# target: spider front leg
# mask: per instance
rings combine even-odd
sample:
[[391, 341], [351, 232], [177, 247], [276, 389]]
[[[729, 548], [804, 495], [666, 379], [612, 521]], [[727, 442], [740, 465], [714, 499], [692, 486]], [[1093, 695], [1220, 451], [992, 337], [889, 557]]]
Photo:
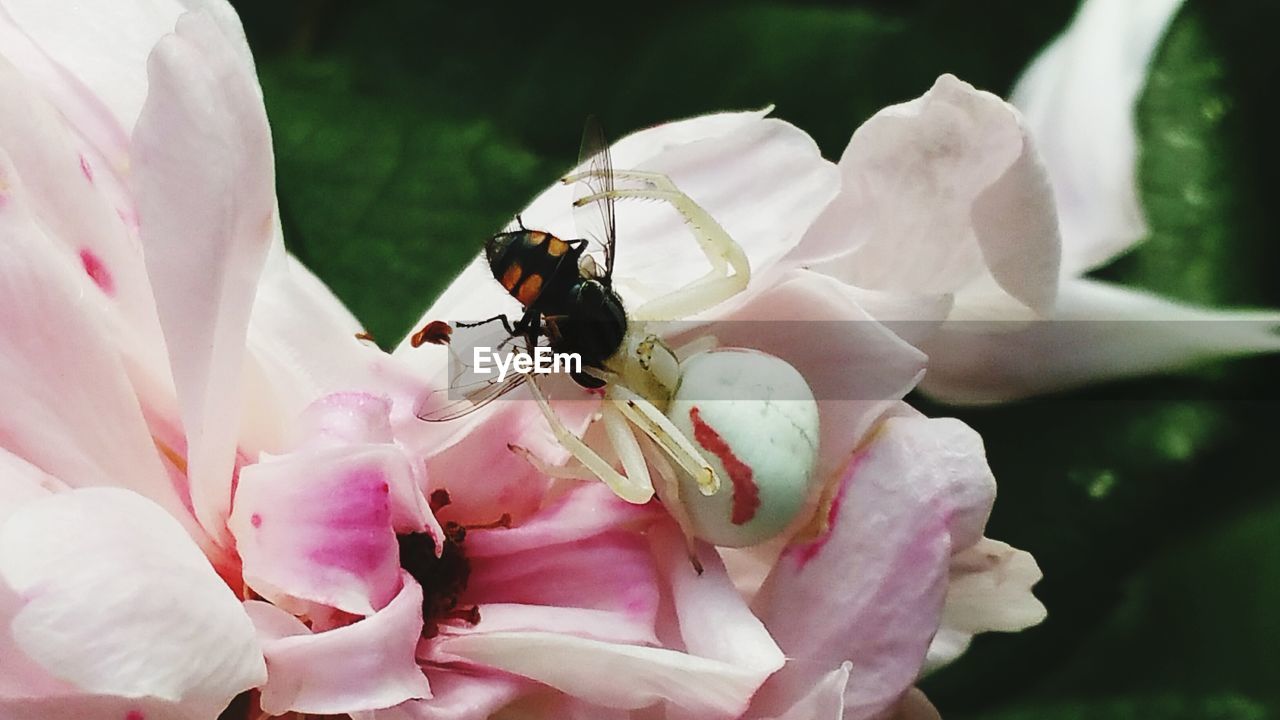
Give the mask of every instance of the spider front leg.
[[[609, 486], [611, 490], [621, 498], [631, 503], [642, 504], [650, 500], [655, 492], [646, 470], [643, 474], [643, 481], [623, 475], [613, 468], [609, 463], [566, 427], [552, 408], [536, 382], [532, 378], [527, 384], [549, 425], [557, 441], [589, 471]], [[623, 461], [629, 472], [631, 468], [627, 466], [628, 460], [624, 455]]]
[[[750, 278], [750, 263], [741, 247], [714, 218], [683, 192], [666, 176], [660, 173], [630, 170], [616, 171], [612, 173], [615, 179], [636, 181], [644, 184], [643, 188], [620, 188], [585, 196], [575, 201], [575, 205], [580, 206], [606, 198], [623, 199], [647, 199], [667, 202], [682, 216], [712, 267], [709, 273], [678, 290], [645, 302], [629, 313], [629, 318], [638, 321], [660, 321], [691, 316], [716, 305], [746, 288]], [[589, 177], [602, 175], [604, 171], [596, 170], [571, 175], [561, 180], [567, 184]]]
[[719, 491], [722, 481], [719, 475], [683, 433], [656, 407], [646, 399], [617, 383], [607, 385], [606, 400], [614, 400], [618, 409], [637, 427], [656, 443], [685, 472], [694, 479], [700, 492], [709, 496]]

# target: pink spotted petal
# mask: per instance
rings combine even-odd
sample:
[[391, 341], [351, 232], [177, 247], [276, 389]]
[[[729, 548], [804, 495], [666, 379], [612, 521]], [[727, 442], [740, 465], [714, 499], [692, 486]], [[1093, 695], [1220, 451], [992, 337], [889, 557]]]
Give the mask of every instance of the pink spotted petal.
[[273, 235], [275, 206], [269, 130], [253, 70], [208, 15], [187, 14], [178, 23], [178, 31], [162, 40], [148, 62], [149, 91], [133, 136], [135, 184], [147, 267], [154, 291], [188, 439], [188, 466], [197, 518], [216, 537], [226, 542], [224, 523], [231, 502], [231, 479], [242, 399], [246, 332], [255, 285]]
[[414, 485], [407, 460], [399, 449], [389, 444], [325, 449], [296, 453], [248, 466], [241, 472], [234, 511], [228, 523], [243, 563], [246, 583], [262, 596], [280, 604], [303, 599], [359, 615], [370, 615], [390, 602], [400, 591], [399, 551], [393, 526], [393, 489]]
[[823, 271], [864, 288], [929, 295], [1002, 292], [1040, 313], [1053, 304], [1060, 253], [1056, 214], [1045, 171], [1015, 109], [993, 96], [946, 74], [921, 98], [880, 111], [856, 131], [840, 161], [843, 183], [841, 193], [810, 231], [797, 255], [811, 259], [836, 258], [822, 266]]
[[246, 608], [262, 634], [269, 675], [261, 695], [261, 709], [274, 715], [289, 711], [320, 714], [341, 714], [392, 707], [408, 700], [431, 697], [427, 679], [415, 661], [415, 651], [422, 628], [422, 589], [405, 573], [400, 591], [390, 603], [373, 615], [347, 626], [314, 634], [286, 612], [262, 602], [246, 602]]
[[845, 719], [873, 718], [892, 704], [917, 677], [942, 613], [952, 548], [972, 545], [979, 537], [994, 498], [994, 485], [978, 434], [956, 420], [903, 416], [886, 419], [869, 445], [853, 458], [830, 511], [831, 531], [813, 542], [788, 548], [753, 603], [780, 647], [793, 661], [772, 677], [758, 695], [753, 709], [765, 717], [780, 714], [832, 669], [849, 660], [853, 663], [845, 696]]
[[132, 489], [156, 501], [187, 524], [194, 535], [202, 534], [185, 508], [185, 488], [175, 487], [163, 468], [114, 337], [110, 316], [76, 255], [47, 237], [31, 211], [25, 186], [4, 154], [0, 154], [0, 233], [5, 239], [5, 260], [0, 265], [0, 353], [0, 405], [6, 409], [0, 423], [0, 446], [72, 487], [111, 485]]
[[1131, 247], [1148, 233], [1139, 200], [1136, 173], [1138, 146], [1135, 128], [1135, 105], [1147, 79], [1149, 59], [1183, 0], [1091, 0], [1085, 2], [1065, 33], [1046, 48], [1027, 69], [1012, 92], [1012, 101], [1023, 113], [1028, 127], [1037, 139], [1050, 176], [1061, 223], [1064, 275], [1076, 275], [1099, 266]]
[[0, 529], [0, 580], [21, 597], [21, 606], [6, 620], [16, 648], [49, 673], [83, 693], [157, 699], [177, 705], [195, 717], [215, 717], [235, 695], [266, 680], [266, 670], [253, 628], [241, 605], [178, 523], [152, 502], [124, 489], [95, 488], [58, 493], [20, 507]]

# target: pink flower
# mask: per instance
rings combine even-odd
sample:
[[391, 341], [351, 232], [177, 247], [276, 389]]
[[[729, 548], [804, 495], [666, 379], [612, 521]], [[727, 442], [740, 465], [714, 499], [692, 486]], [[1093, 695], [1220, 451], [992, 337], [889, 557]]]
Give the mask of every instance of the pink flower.
[[[265, 712], [480, 718], [513, 701], [568, 708], [601, 705], [624, 710], [665, 702], [701, 718], [738, 716], [783, 657], [709, 550], [701, 577], [693, 573], [665, 514], [621, 502], [599, 487], [563, 488], [480, 474], [464, 441], [439, 444], [412, 412], [423, 387], [394, 360], [357, 338], [360, 327], [322, 285], [283, 251], [275, 211], [269, 132], [239, 23], [224, 4], [185, 14], [178, 5], [90, 6], [73, 20], [38, 3], [7, 2], [0, 6], [0, 80], [10, 101], [0, 116], [0, 212], [7, 254], [0, 276], [0, 394], [8, 419], [0, 427], [0, 703], [5, 717], [213, 718], [241, 693]], [[633, 682], [619, 689], [610, 684], [621, 668]], [[536, 448], [537, 429], [521, 439]]]
[[[0, 273], [0, 404], [0, 708], [7, 717], [214, 718], [239, 694], [265, 713], [347, 714], [361, 719], [484, 718], [506, 707], [531, 717], [633, 717], [660, 705], [667, 718], [872, 718], [894, 708], [927, 663], [950, 660], [976, 631], [1021, 629], [1044, 613], [1028, 590], [1040, 575], [1029, 556], [982, 537], [995, 492], [979, 438], [958, 421], [924, 419], [900, 401], [921, 377], [926, 357], [877, 319], [924, 283], [935, 294], [999, 291], [1036, 307], [1049, 299], [1037, 282], [1056, 266], [1056, 234], [1040, 170], [1015, 114], [999, 100], [946, 76], [921, 100], [884, 111], [856, 134], [853, 170], [824, 161], [801, 130], [760, 113], [723, 114], [658, 127], [619, 142], [616, 163], [667, 173], [746, 248], [755, 278], [746, 291], [695, 319], [727, 345], [761, 348], [798, 368], [821, 402], [816, 519], [774, 543], [732, 551], [696, 545], [701, 574], [688, 561], [678, 528], [661, 506], [625, 504], [601, 486], [551, 481], [506, 448], [513, 443], [551, 460], [565, 457], [529, 402], [499, 403], [458, 424], [421, 424], [413, 412], [424, 389], [442, 387], [440, 354], [403, 347], [392, 357], [357, 339], [361, 328], [321, 283], [284, 252], [276, 217], [270, 137], [250, 57], [235, 15], [225, 3], [86, 4], [74, 18], [36, 1], [0, 2], [0, 83], [9, 101], [0, 115], [0, 227], [8, 252]], [[688, 282], [702, 266], [678, 219], [650, 205], [620, 204], [619, 227], [650, 242], [644, 253], [621, 246], [616, 278], [630, 301]], [[878, 243], [915, 217], [935, 217], [954, 229], [956, 265], [899, 267]], [[912, 188], [933, 177], [939, 195], [863, 196], [859, 220], [878, 230], [853, 247], [863, 260], [838, 272], [844, 233], [831, 201], [863, 178], [869, 191], [890, 177]], [[466, 319], [511, 306], [485, 267], [472, 266], [428, 315]], [[525, 221], [571, 237], [569, 191], [555, 186], [526, 212]], [[556, 407], [578, 430], [588, 427], [595, 403], [589, 398]], [[797, 342], [810, 319], [842, 324], [825, 343]], [[761, 335], [725, 319], [774, 320]], [[928, 233], [902, 236], [927, 251]]]
[[[821, 513], [814, 522], [764, 546], [721, 552], [740, 591], [789, 661], [756, 692], [745, 718], [874, 718], [895, 705], [925, 668], [954, 660], [978, 631], [1020, 629], [1041, 621], [1045, 610], [1028, 592], [1041, 574], [1029, 555], [982, 536], [995, 487], [977, 434], [957, 421], [925, 419], [900, 401], [924, 373], [925, 357], [877, 317], [895, 320], [895, 312], [929, 310], [940, 323], [957, 297], [980, 301], [994, 292], [1042, 308], [1051, 303], [1058, 258], [1056, 219], [1044, 171], [1012, 107], [949, 76], [918, 100], [883, 111], [857, 131], [839, 168], [821, 158], [814, 144], [800, 129], [757, 112], [704, 116], [640, 131], [613, 145], [615, 166], [662, 173], [711, 214], [746, 251], [753, 275], [746, 291], [670, 330], [671, 345], [710, 333], [724, 346], [756, 348], [782, 358], [800, 371], [818, 399], [821, 434], [817, 471], [823, 487]], [[706, 272], [706, 262], [677, 215], [658, 205], [618, 201], [619, 242], [614, 281], [628, 307], [679, 287]], [[473, 473], [519, 477], [522, 487], [546, 484], [537, 471], [502, 450], [510, 444], [526, 445], [525, 428], [541, 426], [538, 409], [529, 402], [501, 402], [451, 426], [432, 428], [464, 450], [429, 453], [429, 468], [468, 466]], [[478, 256], [425, 314], [424, 320], [470, 320], [521, 309], [493, 280], [485, 259]], [[556, 184], [520, 213], [525, 226], [575, 238], [571, 189]], [[441, 385], [447, 382], [446, 351], [404, 343], [395, 354]], [[588, 411], [570, 394], [564, 403], [576, 419]], [[563, 462], [566, 453], [546, 446], [533, 454]], [[609, 445], [589, 429], [583, 436], [605, 454]], [[857, 204], [832, 204], [841, 192], [855, 194]], [[950, 244], [945, 258], [930, 255], [942, 243]]]

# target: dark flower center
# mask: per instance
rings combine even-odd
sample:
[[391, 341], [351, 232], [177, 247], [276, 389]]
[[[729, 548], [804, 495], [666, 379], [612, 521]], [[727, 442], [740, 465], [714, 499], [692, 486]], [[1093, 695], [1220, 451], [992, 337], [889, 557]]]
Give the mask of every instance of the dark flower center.
[[[464, 607], [460, 605], [460, 598], [467, 588], [470, 575], [470, 565], [464, 551], [467, 529], [486, 529], [510, 526], [510, 516], [504, 513], [498, 521], [486, 525], [464, 526], [454, 522], [443, 523], [443, 548], [437, 558], [435, 540], [428, 532], [398, 535], [401, 567], [417, 580], [423, 591], [423, 637], [435, 637], [441, 624], [450, 620], [459, 620], [472, 626], [481, 620], [477, 606]], [[429, 504], [434, 513], [450, 503], [447, 491], [437, 490], [430, 495]]]

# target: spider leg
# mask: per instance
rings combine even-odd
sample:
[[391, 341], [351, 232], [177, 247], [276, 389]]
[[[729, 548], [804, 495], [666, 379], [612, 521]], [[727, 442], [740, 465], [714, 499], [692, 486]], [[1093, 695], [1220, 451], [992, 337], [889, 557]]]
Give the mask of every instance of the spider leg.
[[646, 436], [641, 436], [643, 456], [654, 468], [658, 476], [660, 487], [659, 496], [665, 508], [679, 527], [684, 538], [689, 559], [699, 575], [704, 571], [696, 552], [695, 537], [691, 519], [682, 502], [679, 479], [674, 468], [654, 441]]
[[609, 384], [605, 398], [615, 398], [619, 401], [617, 407], [625, 416], [664, 450], [679, 467], [695, 479], [702, 493], [709, 496], [717, 492], [722, 484], [720, 476], [705, 460], [684, 434], [648, 400], [618, 384]]
[[550, 406], [545, 396], [534, 380], [527, 384], [549, 425], [557, 441], [563, 446], [589, 471], [608, 485], [613, 492], [626, 501], [642, 505], [653, 497], [654, 491], [651, 483], [640, 484], [618, 472], [609, 463], [566, 427]]
[[[619, 188], [585, 196], [575, 201], [575, 205], [583, 205], [604, 198], [657, 200], [667, 202], [683, 217], [712, 268], [709, 273], [682, 288], [649, 300], [630, 312], [629, 317], [635, 321], [666, 320], [694, 315], [713, 306], [744, 290], [750, 279], [749, 261], [741, 247], [713, 217], [687, 195], [678, 189], [668, 177], [660, 173], [616, 170], [612, 173], [616, 179], [640, 181], [644, 188]], [[572, 182], [598, 174], [602, 171], [590, 171], [565, 177], [562, 182]]]

